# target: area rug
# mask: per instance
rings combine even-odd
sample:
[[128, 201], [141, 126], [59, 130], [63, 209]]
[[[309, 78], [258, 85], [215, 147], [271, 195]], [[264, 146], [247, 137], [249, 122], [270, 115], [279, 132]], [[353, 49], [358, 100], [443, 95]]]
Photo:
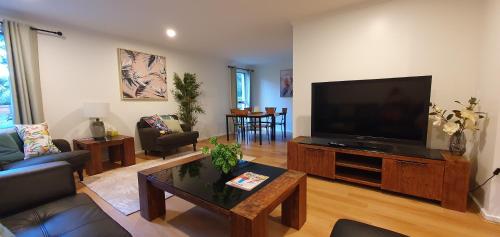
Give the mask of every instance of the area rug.
[[[137, 176], [137, 172], [146, 169], [167, 163], [191, 157], [192, 156], [200, 154], [202, 152], [186, 152], [167, 157], [166, 161], [160, 158], [156, 160], [146, 161], [130, 166], [111, 170], [97, 175], [86, 177], [82, 183], [124, 215], [129, 215], [140, 210], [138, 186]], [[244, 156], [243, 159], [249, 161], [254, 160], [256, 157]], [[173, 195], [165, 191], [165, 198], [167, 199]]]

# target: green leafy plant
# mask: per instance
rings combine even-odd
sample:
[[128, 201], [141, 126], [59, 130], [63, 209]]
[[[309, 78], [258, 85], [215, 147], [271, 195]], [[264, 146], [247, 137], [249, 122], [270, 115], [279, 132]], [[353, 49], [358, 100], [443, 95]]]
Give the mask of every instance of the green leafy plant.
[[221, 171], [227, 175], [233, 167], [237, 166], [238, 162], [243, 156], [240, 144], [222, 144], [218, 143], [216, 136], [209, 139], [210, 144], [214, 145], [214, 148], [210, 149], [210, 148], [206, 146], [201, 149], [204, 154], [210, 154], [212, 159], [212, 163], [216, 169]]
[[201, 114], [205, 113], [204, 109], [203, 109], [198, 100], [198, 98], [201, 94], [200, 89], [201, 83], [197, 81], [196, 74], [188, 73], [184, 73], [182, 80], [176, 72], [174, 75], [174, 84], [175, 88], [172, 92], [174, 96], [175, 101], [179, 103], [179, 108], [178, 114], [179, 118], [186, 126], [190, 130], [198, 122], [197, 114]]

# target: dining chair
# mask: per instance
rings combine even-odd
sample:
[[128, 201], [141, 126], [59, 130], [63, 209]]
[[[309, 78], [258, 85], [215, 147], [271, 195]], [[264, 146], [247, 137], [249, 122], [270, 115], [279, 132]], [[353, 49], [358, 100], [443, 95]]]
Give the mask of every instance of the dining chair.
[[237, 142], [239, 138], [241, 135], [241, 141], [245, 140], [245, 134], [246, 126], [245, 119], [242, 117], [248, 115], [249, 111], [247, 110], [235, 109], [231, 109], [230, 111], [232, 115], [237, 115], [234, 117], [232, 117], [235, 135], [236, 140]]
[[279, 121], [277, 120], [275, 124], [276, 127], [280, 127], [282, 131], [282, 137], [285, 138], [286, 138], [286, 122], [287, 108], [282, 108], [281, 112], [279, 116]]

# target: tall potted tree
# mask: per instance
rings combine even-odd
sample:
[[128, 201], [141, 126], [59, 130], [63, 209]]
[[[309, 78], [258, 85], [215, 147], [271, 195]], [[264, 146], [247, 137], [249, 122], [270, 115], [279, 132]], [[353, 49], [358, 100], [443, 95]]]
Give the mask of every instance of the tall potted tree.
[[174, 96], [175, 101], [179, 104], [178, 110], [178, 114], [180, 121], [184, 123], [190, 132], [194, 125], [198, 122], [198, 118], [197, 114], [204, 114], [205, 112], [201, 105], [198, 101], [198, 97], [201, 95], [200, 86], [201, 88], [201, 83], [197, 81], [197, 77], [196, 74], [190, 73], [184, 73], [182, 80], [176, 72], [174, 75], [174, 84], [175, 88], [172, 92]]

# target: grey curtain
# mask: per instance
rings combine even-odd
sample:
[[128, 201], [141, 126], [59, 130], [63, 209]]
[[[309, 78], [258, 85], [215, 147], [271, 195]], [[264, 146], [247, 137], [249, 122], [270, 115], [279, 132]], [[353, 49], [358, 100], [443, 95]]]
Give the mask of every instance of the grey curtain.
[[37, 33], [29, 28], [31, 26], [7, 20], [4, 20], [4, 33], [8, 55], [11, 84], [15, 118], [15, 123], [27, 124], [40, 123], [44, 121], [41, 89], [39, 71], [38, 52]]
[[235, 68], [230, 68], [230, 84], [231, 88], [230, 93], [230, 108], [237, 108], [237, 90], [236, 73], [237, 69]]

